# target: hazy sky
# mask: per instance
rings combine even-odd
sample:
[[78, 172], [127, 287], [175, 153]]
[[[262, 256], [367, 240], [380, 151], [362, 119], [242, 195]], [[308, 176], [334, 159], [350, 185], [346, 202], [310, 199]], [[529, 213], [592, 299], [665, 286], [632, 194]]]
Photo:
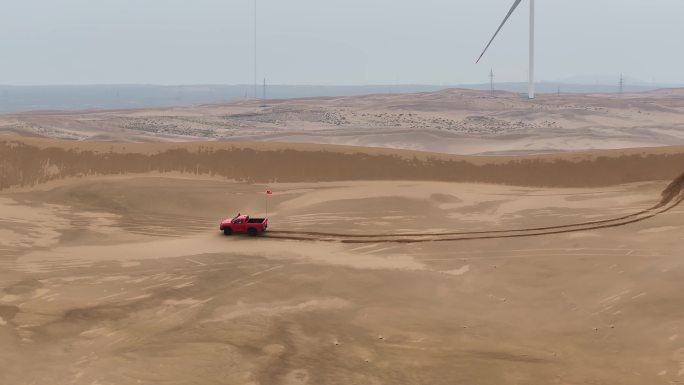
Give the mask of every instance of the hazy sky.
[[[511, 0], [258, 0], [258, 77], [274, 84], [367, 84], [412, 83], [447, 84], [486, 82], [491, 67], [500, 81], [525, 81], [527, 77], [527, 42], [528, 0], [523, 2], [479, 65], [473, 63], [512, 3]], [[253, 82], [253, 0], [0, 0], [0, 85], [141, 83], [152, 84], [243, 84]], [[537, 0], [537, 79], [553, 80], [582, 75], [627, 75], [647, 81], [684, 83], [684, 0]]]

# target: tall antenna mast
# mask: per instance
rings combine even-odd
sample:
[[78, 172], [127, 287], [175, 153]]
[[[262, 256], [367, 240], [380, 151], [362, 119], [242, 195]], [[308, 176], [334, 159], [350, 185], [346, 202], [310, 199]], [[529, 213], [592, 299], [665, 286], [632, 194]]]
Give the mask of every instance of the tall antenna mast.
[[266, 78], [264, 78], [263, 81], [263, 100], [265, 101], [267, 99], [266, 94], [267, 96], [266, 92], [267, 88], [266, 83]]
[[528, 96], [529, 99], [535, 99], [535, 86], [534, 82], [535, 58], [534, 54], [535, 42], [535, 0], [530, 0], [529, 33], [529, 73]]
[[490, 80], [490, 97], [493, 97], [494, 91], [494, 77], [493, 69], [490, 70], [490, 76], [489, 74]]
[[257, 0], [254, 0], [254, 97], [256, 100], [257, 96]]
[[624, 79], [623, 74], [620, 74], [619, 87], [619, 95], [621, 96], [623, 95], [624, 87]]

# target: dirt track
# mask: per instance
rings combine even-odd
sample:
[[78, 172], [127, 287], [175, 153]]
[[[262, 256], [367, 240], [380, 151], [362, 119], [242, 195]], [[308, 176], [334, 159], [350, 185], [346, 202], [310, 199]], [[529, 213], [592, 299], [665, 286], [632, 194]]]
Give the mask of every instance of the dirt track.
[[317, 232], [287, 231], [270, 231], [264, 234], [269, 238], [349, 243], [404, 243], [437, 242], [506, 238], [526, 237], [567, 233], [599, 229], [622, 226], [646, 220], [670, 210], [679, 205], [684, 199], [684, 173], [670, 183], [662, 193], [661, 201], [649, 208], [629, 215], [604, 220], [592, 221], [563, 225], [505, 230], [479, 231], [468, 232], [398, 233], [374, 234], [352, 234]]

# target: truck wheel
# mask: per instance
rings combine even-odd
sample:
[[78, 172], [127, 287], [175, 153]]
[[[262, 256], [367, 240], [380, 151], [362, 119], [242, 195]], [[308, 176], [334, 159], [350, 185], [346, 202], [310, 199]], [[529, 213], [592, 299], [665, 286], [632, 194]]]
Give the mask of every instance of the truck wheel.
[[232, 234], [232, 229], [228, 227], [227, 227], [223, 229], [224, 235], [228, 236]]
[[248, 235], [251, 236], [256, 236], [258, 234], [257, 229], [252, 227], [248, 229]]

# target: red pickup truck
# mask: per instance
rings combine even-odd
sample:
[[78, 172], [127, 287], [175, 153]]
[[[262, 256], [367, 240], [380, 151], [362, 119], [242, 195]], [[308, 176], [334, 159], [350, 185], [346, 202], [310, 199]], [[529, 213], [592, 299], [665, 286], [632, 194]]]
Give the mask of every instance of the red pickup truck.
[[251, 236], [255, 236], [265, 231], [268, 226], [268, 218], [252, 218], [247, 215], [238, 214], [238, 215], [231, 219], [227, 219], [221, 222], [220, 228], [224, 233], [226, 235], [230, 235], [234, 233], [246, 233]]

